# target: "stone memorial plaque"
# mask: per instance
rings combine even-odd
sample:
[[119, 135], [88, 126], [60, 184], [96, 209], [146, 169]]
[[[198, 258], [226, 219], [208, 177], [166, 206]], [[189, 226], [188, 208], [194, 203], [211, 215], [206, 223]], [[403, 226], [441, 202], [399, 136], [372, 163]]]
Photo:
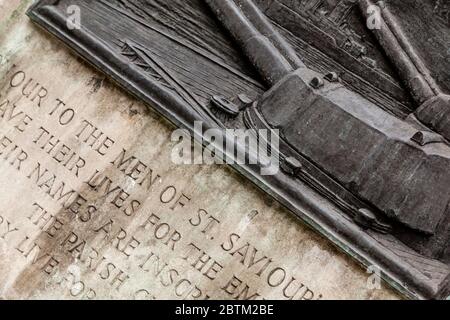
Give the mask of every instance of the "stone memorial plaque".
[[400, 297], [383, 283], [378, 286], [376, 277], [362, 268], [335, 247], [229, 168], [224, 166], [183, 166], [171, 164], [171, 155], [175, 142], [171, 141], [173, 126], [73, 55], [62, 45], [34, 26], [25, 15], [26, 6], [13, 8], [1, 23], [0, 50], [0, 298], [7, 299], [276, 299], [290, 300], [349, 299], [396, 299]]
[[[56, 1], [40, 0], [29, 7], [28, 16], [46, 31], [40, 31], [23, 16], [27, 5], [6, 5], [17, 10], [2, 23], [1, 131], [0, 152], [4, 174], [0, 226], [4, 228], [2, 269], [8, 270], [0, 278], [5, 297], [237, 299], [273, 299], [396, 298], [394, 293], [379, 286], [378, 275], [405, 298], [446, 299], [450, 290], [450, 243], [449, 186], [450, 139], [447, 58], [449, 26], [441, 2], [408, 0], [408, 8], [392, 1], [260, 0], [190, 0]], [[430, 30], [420, 31], [412, 21], [439, 15]], [[48, 32], [58, 37], [81, 58], [73, 58]], [[435, 39], [428, 55], [425, 39]], [[133, 99], [112, 84], [111, 80], [133, 95]], [[100, 74], [90, 70], [84, 61], [99, 69]], [[361, 270], [349, 258], [364, 266]]]

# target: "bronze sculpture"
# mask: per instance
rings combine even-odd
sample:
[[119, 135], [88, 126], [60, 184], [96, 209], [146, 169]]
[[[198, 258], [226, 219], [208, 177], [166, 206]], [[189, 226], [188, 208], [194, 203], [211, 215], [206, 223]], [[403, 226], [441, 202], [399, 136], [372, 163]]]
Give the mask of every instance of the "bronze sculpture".
[[[412, 298], [444, 298], [450, 294], [450, 224], [449, 201], [450, 127], [448, 123], [450, 58], [445, 50], [450, 43], [448, 10], [441, 1], [399, 1], [307, 0], [213, 0], [167, 1], [161, 0], [95, 1], [76, 1], [87, 15], [80, 31], [66, 28], [67, 7], [75, 1], [44, 1], [37, 3], [30, 11], [31, 18], [62, 39], [85, 58], [179, 126], [192, 129], [194, 121], [202, 120], [211, 128], [243, 128], [280, 130], [281, 171], [273, 176], [260, 176], [258, 166], [242, 165], [237, 168], [291, 210], [364, 264], [377, 264], [384, 270], [384, 277]], [[379, 15], [374, 28], [369, 28], [367, 22], [374, 12]], [[435, 17], [429, 29], [423, 29], [421, 19]], [[423, 44], [432, 38], [432, 44]]]

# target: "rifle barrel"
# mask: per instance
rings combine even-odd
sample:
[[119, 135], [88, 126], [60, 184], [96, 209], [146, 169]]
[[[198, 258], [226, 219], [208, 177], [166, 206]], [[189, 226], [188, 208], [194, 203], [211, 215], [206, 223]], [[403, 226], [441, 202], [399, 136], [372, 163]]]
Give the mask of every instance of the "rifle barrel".
[[368, 20], [372, 15], [371, 7], [379, 7], [381, 20], [377, 28], [372, 29], [375, 36], [383, 48], [387, 55], [396, 67], [403, 80], [410, 89], [413, 97], [419, 106], [440, 93], [439, 88], [430, 74], [424, 63], [417, 54], [398, 23], [389, 10], [385, 5], [376, 5], [370, 0], [360, 0], [358, 3], [363, 14]]
[[[240, 1], [241, 8], [237, 6], [234, 0], [205, 0], [226, 29], [230, 32], [233, 37], [240, 45], [246, 55], [269, 85], [274, 85], [285, 76], [304, 64], [299, 59], [292, 56], [294, 52], [285, 41], [280, 41], [282, 38], [268, 22], [264, 20], [258, 8], [252, 7], [252, 4], [247, 1]], [[279, 48], [282, 48], [283, 54]]]

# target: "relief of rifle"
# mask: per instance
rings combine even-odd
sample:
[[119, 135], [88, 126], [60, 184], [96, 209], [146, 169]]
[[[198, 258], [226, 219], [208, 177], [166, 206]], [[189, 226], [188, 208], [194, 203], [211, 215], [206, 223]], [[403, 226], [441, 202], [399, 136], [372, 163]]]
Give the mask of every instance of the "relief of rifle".
[[371, 19], [374, 13], [373, 8], [379, 8], [379, 19], [377, 27], [372, 29], [375, 36], [389, 58], [396, 68], [405, 84], [410, 90], [411, 94], [418, 106], [415, 115], [421, 122], [450, 140], [450, 96], [443, 93], [431, 75], [425, 64], [416, 51], [404, 33], [400, 25], [390, 11], [384, 1], [379, 1], [375, 4], [372, 0], [360, 0], [358, 3], [363, 14], [367, 19]]
[[232, 0], [205, 0], [220, 21], [231, 34], [241, 47], [247, 57], [257, 69], [266, 82], [270, 85], [274, 85], [282, 78], [291, 72], [304, 66], [303, 62], [300, 60], [295, 52], [286, 41], [274, 28], [264, 15], [257, 9], [252, 1], [246, 0], [239, 0], [236, 2]]

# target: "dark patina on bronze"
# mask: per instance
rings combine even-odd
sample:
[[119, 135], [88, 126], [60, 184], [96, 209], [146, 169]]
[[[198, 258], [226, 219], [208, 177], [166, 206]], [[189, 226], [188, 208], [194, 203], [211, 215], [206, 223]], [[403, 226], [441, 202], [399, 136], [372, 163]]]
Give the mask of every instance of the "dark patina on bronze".
[[[281, 172], [272, 176], [261, 176], [259, 165], [235, 165], [237, 169], [298, 216], [364, 265], [377, 265], [382, 269], [384, 279], [410, 298], [443, 299], [450, 295], [450, 99], [450, 20], [447, 2], [432, 0], [379, 1], [369, 0], [106, 0], [62, 0], [58, 1], [40, 0], [30, 9], [29, 14], [34, 21], [61, 39], [80, 55], [178, 126], [194, 131], [194, 121], [204, 121], [206, 128], [244, 128], [278, 130], [280, 139]], [[72, 5], [80, 6], [82, 14], [81, 30], [67, 28], [68, 8]], [[376, 14], [376, 28], [369, 28], [368, 22]]]

